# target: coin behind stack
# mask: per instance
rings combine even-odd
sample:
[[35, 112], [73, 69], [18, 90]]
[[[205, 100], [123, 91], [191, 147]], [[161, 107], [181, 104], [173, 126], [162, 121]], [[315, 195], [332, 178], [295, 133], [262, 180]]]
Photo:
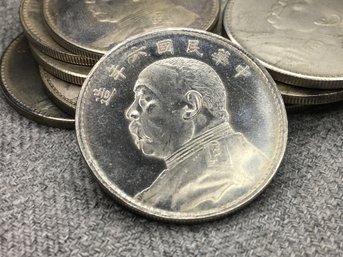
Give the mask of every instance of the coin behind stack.
[[173, 27], [187, 27], [206, 30], [211, 30], [216, 23], [219, 12], [219, 0], [191, 0], [187, 1], [179, 0], [174, 1], [162, 0], [157, 1], [153, 0], [143, 0], [139, 1], [131, 0], [123, 1], [79, 0], [71, 1], [45, 0], [43, 13], [46, 21], [56, 41], [71, 51], [80, 54], [96, 59], [98, 59], [107, 51], [117, 44], [130, 37], [143, 32], [147, 32], [157, 29]]
[[280, 82], [277, 82], [278, 89], [280, 90], [284, 101], [286, 104], [299, 105], [314, 105], [327, 104], [337, 102], [343, 100], [343, 89], [331, 90], [321, 90], [317, 89], [303, 88], [285, 84]]
[[20, 8], [20, 19], [26, 35], [30, 41], [34, 46], [45, 54], [53, 58], [66, 62], [81, 65], [85, 65], [92, 66], [97, 62], [89, 58], [74, 54], [65, 49], [55, 42], [51, 37], [45, 23], [43, 16], [43, 4], [41, 0], [22, 0]]
[[219, 14], [217, 23], [213, 31], [215, 33], [219, 35], [223, 35], [223, 29], [224, 31], [223, 24], [223, 20], [225, 8], [228, 1], [229, 0], [221, 0], [220, 3], [220, 14]]
[[63, 80], [73, 84], [82, 85], [84, 81], [88, 75], [91, 69], [91, 67], [72, 64], [63, 62], [56, 59], [50, 57], [44, 54], [33, 46], [31, 46], [31, 50], [34, 57], [39, 64], [50, 73], [59, 78]]
[[266, 0], [262, 2], [253, 0], [230, 0], [227, 6], [225, 14], [225, 28], [231, 40], [254, 55], [269, 69], [275, 80], [288, 84], [305, 87], [321, 89], [336, 89], [343, 88], [343, 52], [342, 48], [343, 36], [343, 1], [339, 0], [319, 1], [288, 1]]
[[11, 106], [24, 116], [37, 122], [46, 125], [63, 128], [74, 128], [74, 119], [59, 109], [53, 104], [45, 93], [43, 83], [40, 77], [37, 63], [35, 63], [30, 51], [28, 42], [23, 35], [21, 35], [12, 42], [3, 55], [1, 66], [1, 70], [2, 88], [5, 96]]
[[48, 94], [53, 102], [61, 109], [67, 113], [73, 116], [75, 115], [76, 104], [81, 87], [77, 85], [66, 82], [55, 77], [47, 72], [40, 66], [40, 74], [46, 88]]
[[283, 102], [274, 82], [267, 72], [254, 59], [222, 37], [203, 31], [183, 29], [174, 29], [137, 36], [119, 45], [107, 54], [94, 68], [81, 89], [76, 112], [76, 132], [81, 151], [92, 172], [104, 188], [121, 203], [137, 212], [154, 218], [178, 222], [198, 222], [217, 218], [236, 210], [254, 199], [267, 185], [274, 175], [281, 161], [285, 150], [287, 138], [287, 120]]

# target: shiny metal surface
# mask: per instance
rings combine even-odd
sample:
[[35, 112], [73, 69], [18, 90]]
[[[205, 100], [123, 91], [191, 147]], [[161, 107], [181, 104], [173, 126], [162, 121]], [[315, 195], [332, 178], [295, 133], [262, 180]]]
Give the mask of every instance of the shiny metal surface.
[[289, 0], [266, 0], [262, 1], [248, 0], [230, 0], [226, 10], [224, 21], [226, 30], [230, 38], [236, 43], [254, 55], [270, 70], [273, 77], [277, 80], [289, 84], [322, 89], [332, 89], [343, 88], [343, 0], [330, 0], [326, 1], [316, 0], [305, 0], [301, 1]]
[[282, 95], [283, 99], [286, 104], [299, 105], [310, 105], [327, 104], [337, 102], [343, 100], [343, 90], [324, 90], [304, 88], [288, 85], [280, 82], [276, 82], [279, 89]]
[[120, 42], [131, 36], [144, 32], [148, 32], [157, 29], [172, 27], [188, 27], [206, 30], [211, 30], [217, 20], [219, 12], [219, 0], [191, 0], [187, 1], [177, 0], [122, 0], [118, 1], [112, 0], [70, 0], [66, 1], [52, 0], [44, 0], [44, 16], [56, 40], [64, 46], [74, 52], [83, 54], [95, 58], [99, 58], [107, 51]]
[[78, 141], [83, 155], [92, 172], [103, 187], [122, 204], [139, 213], [154, 218], [178, 222], [191, 222], [208, 220], [220, 217], [238, 209], [254, 199], [267, 185], [274, 175], [283, 157], [287, 139], [287, 120], [283, 102], [274, 82], [264, 69], [248, 55], [227, 40], [213, 34], [202, 31], [170, 29], [136, 37], [119, 45], [102, 59], [95, 67], [82, 88], [77, 106], [76, 117], [76, 128]]
[[72, 64], [63, 62], [50, 57], [44, 54], [33, 46], [31, 44], [31, 50], [33, 55], [36, 60], [44, 69], [58, 78], [65, 81], [78, 85], [82, 85], [90, 71], [91, 67]]
[[37, 63], [34, 61], [27, 41], [23, 35], [22, 35], [13, 41], [4, 54], [2, 59], [1, 68], [2, 89], [9, 103], [13, 107], [20, 113], [26, 117], [39, 123], [50, 126], [62, 128], [74, 128], [74, 119], [56, 107], [51, 101], [45, 93], [43, 83], [40, 77]]
[[215, 33], [219, 35], [223, 35], [223, 31], [224, 29], [223, 24], [223, 20], [225, 8], [228, 1], [229, 0], [220, 0], [220, 12], [218, 20], [216, 25], [213, 31]]
[[45, 24], [45, 21], [43, 17], [43, 4], [41, 0], [22, 0], [20, 8], [20, 17], [21, 23], [24, 29], [25, 34], [33, 45], [45, 54], [58, 60], [66, 62], [81, 65], [85, 65], [92, 66], [97, 62], [89, 58], [74, 54], [62, 47], [53, 40], [50, 35], [48, 29]]
[[76, 105], [79, 93], [80, 93], [81, 87], [61, 80], [55, 77], [47, 72], [40, 66], [40, 74], [49, 95], [52, 100], [59, 108], [63, 110], [67, 113], [73, 116], [75, 115]]

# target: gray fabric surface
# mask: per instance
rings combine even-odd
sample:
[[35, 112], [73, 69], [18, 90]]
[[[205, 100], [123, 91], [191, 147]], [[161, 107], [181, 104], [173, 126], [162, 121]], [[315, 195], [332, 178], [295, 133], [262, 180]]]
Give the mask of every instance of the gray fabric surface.
[[[131, 213], [106, 196], [92, 177], [81, 157], [73, 131], [66, 131], [42, 126], [30, 121], [18, 114], [6, 103], [2, 94], [0, 96], [0, 256], [340, 256], [343, 247], [342, 216], [343, 130], [343, 107], [338, 107], [333, 110], [293, 115], [289, 119], [289, 144], [285, 158], [276, 176], [266, 191], [244, 209], [218, 221], [192, 226], [168, 224], [152, 221]], [[0, 48], [1, 53], [14, 37], [21, 31], [17, 14], [19, 1], [0, 0], [1, 43]]]

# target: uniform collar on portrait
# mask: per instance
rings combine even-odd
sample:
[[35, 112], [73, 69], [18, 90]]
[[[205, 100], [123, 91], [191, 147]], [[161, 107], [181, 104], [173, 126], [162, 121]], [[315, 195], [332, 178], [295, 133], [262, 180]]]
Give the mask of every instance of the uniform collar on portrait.
[[230, 134], [235, 133], [228, 122], [224, 122], [217, 126], [206, 131], [188, 142], [171, 155], [165, 160], [168, 169], [172, 169], [178, 164], [189, 158], [193, 154], [203, 149], [209, 144], [214, 141], [220, 140], [226, 137]]

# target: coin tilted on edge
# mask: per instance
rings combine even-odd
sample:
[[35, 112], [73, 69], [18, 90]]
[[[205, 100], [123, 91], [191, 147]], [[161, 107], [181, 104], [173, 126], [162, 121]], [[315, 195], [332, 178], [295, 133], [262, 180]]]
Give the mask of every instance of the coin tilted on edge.
[[74, 119], [56, 107], [48, 97], [44, 90], [44, 86], [39, 74], [38, 64], [33, 59], [27, 40], [23, 35], [21, 35], [12, 42], [5, 52], [2, 59], [1, 68], [2, 89], [6, 98], [11, 106], [24, 116], [39, 123], [50, 126], [62, 128], [74, 128]]
[[343, 89], [338, 90], [324, 90], [305, 88], [284, 84], [280, 82], [276, 82], [285, 103], [285, 104], [300, 105], [314, 105], [334, 103], [334, 102], [343, 101]]
[[122, 204], [139, 213], [159, 219], [180, 222], [204, 221], [220, 217], [241, 207], [257, 196], [272, 179], [283, 157], [287, 139], [287, 119], [282, 98], [274, 82], [264, 69], [248, 55], [224, 38], [202, 31], [180, 29], [169, 30], [142, 35], [124, 42], [111, 51], [95, 66], [81, 90], [76, 111], [76, 128], [79, 145], [85, 159], [96, 178], [105, 189]]
[[59, 108], [63, 110], [67, 113], [73, 116], [75, 115], [76, 105], [79, 93], [80, 93], [81, 87], [77, 85], [66, 82], [55, 77], [47, 72], [40, 66], [40, 74], [49, 95], [51, 99]]
[[343, 1], [337, 0], [322, 1], [318, 0], [292, 1], [266, 0], [262, 2], [253, 0], [230, 0], [227, 6], [224, 18], [225, 29], [231, 40], [250, 52], [264, 64], [270, 71], [275, 80], [289, 84], [312, 88], [327, 89], [343, 88]]
[[82, 85], [89, 73], [91, 69], [91, 67], [72, 64], [63, 62], [50, 57], [46, 55], [31, 45], [31, 50], [33, 55], [36, 60], [44, 69], [58, 78], [65, 81], [78, 85]]
[[44, 0], [44, 16], [49, 27], [56, 41], [71, 51], [95, 58], [99, 58], [117, 44], [130, 37], [143, 32], [148, 32], [157, 29], [173, 27], [188, 27], [196, 29], [211, 30], [218, 18], [219, 10], [219, 0], [191, 0], [187, 1], [179, 0], [161, 0], [157, 1], [153, 0], [130, 0], [122, 1], [109, 0], [105, 1], [97, 0], [76, 0], [70, 1]]
[[20, 19], [25, 33], [29, 39], [31, 43], [45, 54], [49, 55], [49, 56], [62, 61], [80, 65], [85, 65], [92, 66], [97, 62], [89, 58], [74, 54], [65, 49], [56, 43], [52, 38], [49, 33], [48, 29], [45, 24], [45, 21], [43, 17], [43, 2], [40, 0], [22, 0], [20, 8]]

